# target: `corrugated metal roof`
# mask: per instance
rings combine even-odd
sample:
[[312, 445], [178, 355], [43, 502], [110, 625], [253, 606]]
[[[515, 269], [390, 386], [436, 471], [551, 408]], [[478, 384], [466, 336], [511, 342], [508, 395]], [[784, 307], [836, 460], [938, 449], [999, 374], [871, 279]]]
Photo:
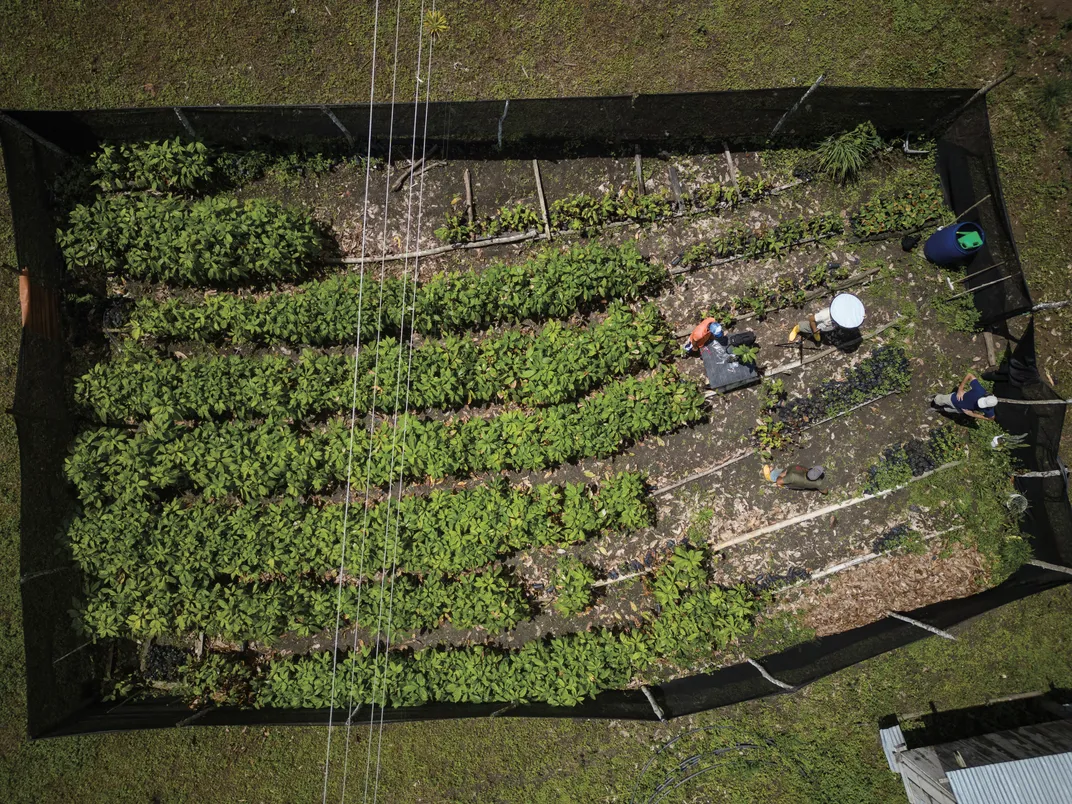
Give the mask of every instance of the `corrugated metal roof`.
[[947, 771], [946, 776], [958, 804], [1069, 804], [1072, 800], [1072, 751], [1060, 754], [1010, 761], [970, 768]]

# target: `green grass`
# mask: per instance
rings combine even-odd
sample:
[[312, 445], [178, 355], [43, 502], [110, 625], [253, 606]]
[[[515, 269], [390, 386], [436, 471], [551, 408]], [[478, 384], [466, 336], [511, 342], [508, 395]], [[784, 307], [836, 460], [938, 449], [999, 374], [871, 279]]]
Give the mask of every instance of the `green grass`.
[[[439, 4], [450, 26], [435, 48], [434, 95], [454, 99], [700, 90], [809, 84], [822, 71], [830, 84], [950, 86], [979, 85], [1013, 65], [1019, 73], [991, 95], [990, 110], [1004, 189], [1030, 284], [1037, 301], [1070, 297], [1068, 231], [1072, 132], [1063, 91], [1046, 90], [1072, 49], [1072, 38], [1055, 22], [998, 2], [896, 0], [886, 4], [817, 0], [705, 2], [588, 4], [561, 0], [503, 6], [459, 0]], [[560, 721], [468, 721], [385, 728], [382, 788], [385, 800], [603, 801], [627, 799], [636, 770], [665, 737], [696, 724], [720, 724], [737, 736], [774, 740], [765, 757], [775, 765], [709, 777], [691, 789], [698, 799], [720, 801], [902, 801], [904, 796], [877, 748], [876, 720], [891, 712], [972, 705], [992, 696], [1072, 682], [1067, 656], [1072, 649], [1071, 590], [1054, 591], [989, 614], [966, 629], [957, 644], [936, 638], [843, 672], [798, 693], [661, 726]], [[367, 98], [372, 24], [365, 4], [329, 2], [249, 3], [25, 2], [0, 0], [0, 107], [48, 108], [165, 104], [361, 102]], [[21, 619], [18, 598], [18, 476], [13, 420], [2, 417], [0, 432], [0, 667], [0, 796], [3, 801], [314, 801], [321, 790], [324, 729], [202, 730], [25, 742]], [[1072, 392], [1072, 309], [1039, 321], [1040, 364], [1065, 392]], [[0, 399], [10, 405], [18, 337], [16, 282], [4, 271], [0, 278]], [[0, 199], [0, 262], [15, 262], [5, 187]], [[398, 94], [412, 97], [413, 36], [403, 38]], [[771, 623], [772, 644], [797, 638], [791, 624]], [[367, 743], [361, 728], [352, 780], [360, 780]], [[420, 4], [405, 0], [403, 23], [414, 27]], [[390, 73], [389, 49], [382, 45], [377, 65], [381, 78]]]

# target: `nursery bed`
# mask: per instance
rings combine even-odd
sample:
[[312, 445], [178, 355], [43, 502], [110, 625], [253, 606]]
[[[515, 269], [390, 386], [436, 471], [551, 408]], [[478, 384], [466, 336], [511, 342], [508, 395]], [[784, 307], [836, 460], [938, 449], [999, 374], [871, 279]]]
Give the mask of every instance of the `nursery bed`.
[[[417, 656], [434, 648], [454, 650], [458, 657], [475, 645], [504, 650], [503, 657], [525, 646], [581, 644], [586, 640], [617, 640], [619, 630], [656, 641], [652, 658], [629, 669], [616, 668], [605, 680], [580, 683], [580, 691], [521, 694], [552, 707], [517, 706], [517, 713], [565, 713], [562, 704], [575, 704], [577, 713], [647, 717], [637, 693], [602, 693], [594, 703], [582, 703], [608, 686], [635, 689], [642, 683], [686, 678], [742, 657], [733, 646], [748, 650], [751, 617], [768, 604], [762, 590], [775, 582], [792, 582], [871, 550], [884, 533], [906, 521], [911, 493], [905, 490], [850, 506], [834, 514], [764, 535], [740, 545], [718, 550], [723, 541], [857, 496], [865, 490], [868, 467], [880, 463], [885, 449], [913, 438], [925, 438], [943, 419], [926, 405], [931, 394], [947, 390], [968, 368], [981, 374], [989, 359], [981, 336], [952, 331], [940, 320], [932, 300], [946, 293], [947, 279], [916, 252], [904, 252], [898, 242], [907, 229], [925, 235], [966, 205], [961, 201], [937, 214], [915, 219], [911, 227], [894, 227], [877, 235], [861, 235], [854, 218], [871, 199], [894, 199], [938, 184], [933, 157], [910, 156], [887, 148], [857, 182], [843, 185], [808, 171], [795, 177], [775, 148], [764, 152], [738, 144], [732, 148], [736, 179], [743, 186], [761, 176], [781, 192], [710, 209], [690, 208], [685, 216], [657, 215], [654, 222], [593, 224], [584, 231], [553, 231], [550, 244], [544, 239], [520, 240], [509, 244], [460, 249], [420, 260], [418, 282], [425, 283], [440, 271], [456, 271], [458, 287], [496, 263], [538, 265], [539, 256], [551, 249], [559, 252], [596, 242], [616, 253], [639, 252], [639, 258], [666, 271], [660, 287], [635, 292], [625, 300], [635, 311], [640, 299], [653, 303], [661, 314], [667, 340], [661, 367], [654, 374], [631, 367], [552, 407], [503, 401], [419, 412], [421, 419], [462, 430], [478, 418], [507, 434], [511, 417], [565, 417], [559, 426], [570, 441], [570, 416], [594, 406], [605, 391], [617, 400], [606, 415], [625, 418], [653, 415], [657, 418], [632, 425], [620, 443], [577, 447], [569, 462], [552, 457], [529, 459], [512, 446], [505, 453], [516, 457], [472, 460], [470, 469], [437, 471], [408, 479], [403, 489], [408, 496], [451, 490], [460, 494], [500, 477], [515, 488], [574, 483], [594, 487], [618, 472], [639, 471], [646, 475], [651, 509], [651, 524], [607, 530], [571, 544], [505, 550], [478, 570], [485, 573], [502, 572], [523, 605], [519, 619], [504, 629], [489, 625], [502, 615], [491, 598], [480, 603], [468, 619], [493, 618], [483, 625], [459, 626], [463, 600], [446, 601], [443, 620], [392, 635], [391, 656], [416, 665]], [[125, 311], [113, 304], [116, 296], [153, 305], [175, 298], [195, 307], [220, 294], [300, 297], [299, 282], [315, 283], [362, 269], [344, 260], [355, 257], [372, 257], [437, 248], [449, 234], [434, 232], [450, 214], [465, 216], [464, 173], [470, 174], [478, 219], [520, 203], [539, 210], [532, 160], [516, 152], [503, 159], [486, 160], [451, 158], [450, 153], [430, 155], [428, 171], [390, 191], [408, 170], [408, 148], [401, 160], [396, 148], [391, 164], [378, 161], [368, 169], [358, 160], [345, 160], [297, 175], [276, 171], [229, 189], [239, 199], [269, 199], [308, 215], [327, 236], [327, 246], [299, 277], [266, 280], [183, 284], [135, 278], [119, 278], [91, 269], [76, 269], [66, 282], [65, 293], [94, 299], [88, 308], [68, 305], [63, 348], [67, 353], [65, 391], [77, 431], [101, 426], [79, 404], [72, 381], [92, 366], [122, 351], [145, 350], [168, 362], [223, 355], [234, 361], [258, 361], [278, 355], [295, 361], [302, 352], [345, 356], [349, 347], [343, 342], [315, 345], [312, 352], [300, 343], [231, 343], [226, 339], [132, 338]], [[90, 631], [56, 638], [56, 646], [80, 641], [73, 651], [79, 666], [90, 672], [89, 698], [109, 693], [125, 707], [136, 706], [161, 713], [162, 720], [114, 721], [118, 728], [130, 723], [152, 725], [170, 722], [176, 702], [162, 694], [177, 694], [188, 705], [259, 705], [258, 693], [270, 700], [306, 700], [313, 709], [320, 709], [320, 692], [303, 699], [281, 685], [287, 679], [271, 676], [271, 667], [312, 667], [316, 656], [331, 651], [335, 643], [357, 647], [376, 643], [376, 629], [354, 624], [348, 609], [337, 635], [328, 624], [336, 618], [318, 603], [316, 619], [301, 619], [303, 630], [282, 629], [265, 638], [251, 626], [241, 626], [244, 615], [236, 614], [230, 633], [207, 633], [195, 626], [159, 627], [134, 610], [105, 627], [100, 614], [81, 623]], [[780, 368], [783, 405], [811, 396], [820, 384], [849, 381], [883, 350], [906, 350], [909, 374], [899, 388], [853, 397], [854, 407], [832, 409], [833, 421], [806, 425], [768, 456], [756, 430], [766, 416], [775, 420], [783, 413], [764, 409], [764, 391], [758, 385], [702, 400], [703, 374], [699, 359], [685, 359], [673, 334], [685, 331], [710, 311], [723, 316], [736, 303], [738, 317], [746, 311], [738, 306], [781, 278], [785, 289], [805, 287], [806, 278], [820, 268], [834, 273], [814, 290], [808, 308], [817, 308], [830, 300], [838, 283], [849, 277], [868, 310], [862, 340], [798, 367], [799, 350], [779, 347], [803, 310], [793, 303], [747, 316], [736, 328], [754, 330], [760, 350], [756, 360], [762, 372]], [[811, 583], [789, 592], [772, 614], [786, 610], [790, 596], [813, 601], [804, 621], [822, 635], [865, 626], [885, 616], [882, 607], [910, 609], [964, 596], [1008, 577], [1009, 571], [995, 572], [995, 556], [979, 554], [970, 541], [956, 553], [958, 583], [941, 592], [944, 566], [935, 545], [927, 556], [934, 565], [933, 586], [927, 583], [928, 564], [916, 556], [879, 559], [853, 571], [858, 581], [829, 580], [835, 594], [854, 595], [865, 586], [887, 590], [867, 593], [874, 602], [853, 616], [841, 602], [827, 615], [819, 614]], [[140, 471], [165, 499], [193, 502], [204, 489], [217, 489], [230, 504], [258, 505], [288, 499], [314, 505], [341, 505], [346, 499], [337, 446], [326, 440], [322, 448], [336, 464], [329, 479], [264, 487], [268, 492], [256, 493], [258, 478], [269, 475], [268, 459], [249, 452], [235, 459], [243, 479], [220, 485], [213, 479], [197, 479], [201, 468], [189, 463], [175, 475], [153, 468], [154, 454]], [[749, 603], [726, 603], [719, 617], [734, 618], [713, 644], [703, 644], [696, 635], [687, 638], [690, 650], [665, 654], [669, 623], [676, 618], [674, 606], [687, 606], [702, 593], [694, 580], [678, 589], [676, 598], [664, 599], [665, 580], [702, 553], [706, 584], [739, 590], [731, 594], [747, 596]], [[637, 183], [633, 156], [587, 156], [552, 158], [538, 148], [543, 189], [549, 206], [579, 194], [612, 197]], [[647, 197], [671, 199], [670, 168], [677, 167], [686, 197], [715, 181], [728, 188], [733, 184], [724, 152], [718, 147], [675, 149], [647, 149], [640, 163]], [[559, 319], [574, 328], [602, 321], [604, 304], [596, 302], [586, 310], [505, 318], [447, 333], [419, 332], [415, 344], [434, 344], [440, 335], [481, 340], [509, 337], [528, 343], [549, 319]], [[613, 389], [634, 374], [641, 378], [658, 376], [677, 370], [685, 402], [673, 409], [653, 396], [646, 412], [629, 396], [615, 397]], [[126, 454], [102, 441], [96, 453], [107, 481], [85, 480], [69, 475], [83, 491], [97, 482], [106, 504], [145, 506], [145, 501], [120, 483]], [[823, 464], [829, 497], [775, 488], [762, 478], [762, 466], [767, 463]], [[594, 595], [578, 614], [553, 610], [563, 590], [553, 591], [555, 571], [566, 556], [580, 561], [595, 583]], [[309, 575], [288, 578], [266, 571], [260, 579], [235, 574], [225, 583], [238, 589], [228, 605], [242, 607], [246, 586], [260, 584], [269, 591], [273, 584], [336, 586], [330, 580], [334, 562]], [[813, 241], [794, 246], [795, 238], [775, 245], [776, 257], [762, 251], [779, 226], [792, 219], [813, 220], [825, 213], [843, 230], [803, 238]], [[761, 254], [708, 264], [690, 263], [690, 248], [744, 232], [744, 247], [758, 242]], [[285, 432], [290, 439], [318, 438], [328, 420], [326, 414], [308, 418], [250, 418], [251, 423]], [[397, 281], [413, 275], [413, 260], [372, 261], [363, 268], [371, 287], [383, 277]], [[101, 438], [140, 438], [164, 455], [169, 442], [146, 441], [146, 422], [135, 416], [120, 427], [99, 431]], [[69, 730], [109, 728], [101, 718], [108, 704], [98, 704], [63, 728]], [[224, 673], [238, 672], [241, 681], [207, 683], [201, 665], [219, 657]], [[232, 438], [235, 428], [222, 413], [217, 433], [203, 442], [209, 449]], [[413, 188], [420, 188], [421, 226], [419, 236], [406, 217], [417, 196]], [[358, 513], [367, 499], [363, 480], [356, 479], [350, 500]], [[384, 505], [400, 487], [370, 489], [367, 498]], [[725, 469], [682, 483], [696, 473], [725, 462]], [[445, 581], [450, 589], [478, 568], [474, 567]], [[56, 717], [41, 715], [36, 732], [45, 734], [43, 723], [55, 724]], [[93, 462], [81, 457], [78, 471], [94, 472]], [[186, 421], [179, 424], [191, 433], [207, 425]], [[413, 709], [414, 716], [435, 716], [429, 707]], [[464, 694], [452, 700], [475, 704], [484, 702]], [[52, 212], [63, 226], [65, 209], [53, 206]], [[68, 519], [77, 509], [65, 502], [60, 509]], [[887, 589], [904, 590], [902, 606]], [[514, 698], [492, 698], [489, 702], [519, 704]], [[389, 428], [392, 417], [388, 411], [377, 418]], [[183, 668], [179, 653], [163, 653], [164, 648], [178, 649], [189, 667]], [[357, 428], [367, 427], [362, 411], [357, 411]], [[179, 622], [198, 622], [197, 616], [183, 614]], [[92, 497], [84, 497], [87, 514], [92, 516]], [[682, 264], [689, 272], [674, 276], [672, 269]], [[415, 582], [420, 586], [433, 582], [422, 574]], [[347, 564], [347, 577], [363, 577]], [[1047, 578], [1032, 582], [1040, 586], [1058, 581]], [[381, 213], [385, 196], [389, 207], [385, 221]], [[71, 555], [61, 536], [59, 552]], [[366, 219], [363, 214], [366, 192], [370, 202]], [[898, 572], [912, 583], [899, 585]], [[398, 709], [399, 717], [410, 717], [408, 709]], [[15, 157], [6, 139], [8, 161]], [[704, 412], [698, 421], [691, 405]], [[658, 490], [670, 485], [673, 491], [661, 495]], [[116, 589], [128, 582], [121, 573]], [[995, 230], [994, 240], [1001, 241], [1004, 234]], [[462, 706], [455, 715], [472, 712]], [[109, 310], [101, 326], [101, 310]], [[445, 702], [433, 692], [431, 701]], [[286, 541], [283, 533], [270, 536]], [[500, 314], [491, 305], [489, 315]]]

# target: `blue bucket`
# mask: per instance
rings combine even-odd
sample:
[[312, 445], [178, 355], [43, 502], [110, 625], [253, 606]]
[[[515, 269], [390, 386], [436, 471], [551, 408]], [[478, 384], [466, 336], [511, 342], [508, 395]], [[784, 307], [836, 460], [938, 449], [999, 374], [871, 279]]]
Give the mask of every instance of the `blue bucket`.
[[[930, 261], [939, 265], [948, 265], [967, 260], [975, 254], [985, 243], [985, 234], [978, 224], [970, 222], [965, 222], [952, 226], [948, 226], [937, 231], [926, 241], [924, 248], [924, 255]], [[958, 241], [958, 235], [977, 234], [980, 241], [978, 245], [970, 248], [963, 248]]]

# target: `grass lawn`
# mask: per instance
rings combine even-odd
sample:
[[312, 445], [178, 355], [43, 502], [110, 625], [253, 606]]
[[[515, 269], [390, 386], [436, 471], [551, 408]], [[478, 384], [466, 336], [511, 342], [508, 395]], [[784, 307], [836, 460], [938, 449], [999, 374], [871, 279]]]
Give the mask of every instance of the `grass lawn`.
[[[793, 0], [776, 5], [748, 0], [714, 4], [686, 0], [675, 4], [546, 2], [509, 5], [493, 13], [484, 2], [443, 2], [450, 29], [436, 46], [433, 88], [439, 98], [480, 98], [701, 90], [808, 84], [822, 71], [833, 85], [978, 86], [1011, 66], [1018, 74], [991, 95], [990, 108], [1004, 190], [1035, 301], [1070, 298], [1072, 249], [1058, 234], [1068, 232], [1072, 166], [1071, 88], [1072, 13], [1055, 3], [890, 2]], [[764, 741], [762, 761], [739, 773], [709, 777], [690, 789], [702, 801], [902, 801], [900, 783], [887, 769], [877, 743], [877, 719], [888, 713], [981, 704], [987, 697], [1072, 683], [1072, 591], [1065, 588], [1007, 607], [963, 628], [956, 644], [935, 638], [836, 675], [795, 694], [662, 725], [503, 720], [386, 727], [380, 788], [386, 800], [572, 801], [627, 800], [639, 767], [667, 737], [698, 725], [721, 725], [707, 745]], [[372, 20], [366, 4], [292, 1], [285, 4], [74, 2], [31, 5], [1, 0], [0, 107], [47, 108], [170, 104], [359, 102], [367, 98]], [[316, 799], [322, 782], [325, 734], [323, 729], [191, 730], [26, 743], [18, 572], [18, 474], [13, 421], [0, 419], [0, 666], [0, 796], [6, 801], [290, 801]], [[1040, 364], [1064, 394], [1072, 397], [1072, 311], [1067, 308], [1039, 318]], [[18, 343], [17, 285], [10, 272], [0, 278], [0, 400], [10, 405]], [[16, 262], [5, 186], [0, 188], [0, 262]], [[398, 93], [412, 97], [412, 68], [401, 67]], [[404, 24], [416, 21], [419, 5], [403, 2]], [[381, 46], [377, 67], [387, 76], [391, 64]], [[403, 64], [412, 64], [416, 55], [408, 45], [399, 53]], [[363, 763], [367, 745], [361, 729], [356, 753]]]

